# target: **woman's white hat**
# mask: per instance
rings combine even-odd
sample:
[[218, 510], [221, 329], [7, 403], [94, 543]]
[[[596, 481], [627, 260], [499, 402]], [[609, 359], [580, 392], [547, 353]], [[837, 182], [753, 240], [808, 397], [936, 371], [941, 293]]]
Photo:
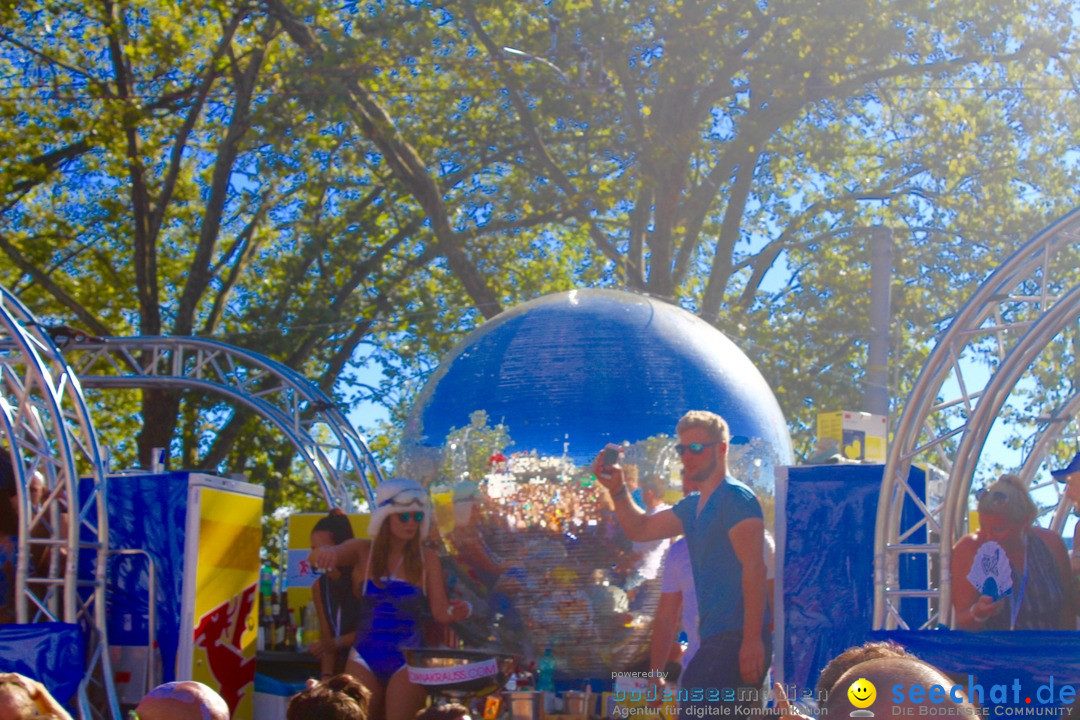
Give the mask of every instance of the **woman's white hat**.
[[426, 539], [430, 528], [431, 518], [431, 504], [426, 490], [416, 481], [406, 478], [394, 478], [379, 484], [375, 489], [375, 506], [368, 524], [368, 535], [373, 538], [377, 536], [383, 521], [394, 513], [420, 511], [424, 512], [424, 518], [420, 525], [420, 540]]

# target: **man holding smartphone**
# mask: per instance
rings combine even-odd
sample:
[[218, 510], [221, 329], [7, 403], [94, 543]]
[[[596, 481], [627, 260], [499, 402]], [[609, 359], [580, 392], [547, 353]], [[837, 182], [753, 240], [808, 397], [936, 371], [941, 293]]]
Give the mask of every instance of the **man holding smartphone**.
[[717, 707], [721, 705], [760, 706], [760, 689], [771, 660], [772, 651], [766, 615], [766, 571], [763, 559], [764, 525], [760, 503], [750, 488], [728, 475], [729, 428], [721, 416], [705, 411], [690, 411], [680, 419], [676, 429], [684, 476], [699, 487], [699, 492], [686, 497], [673, 508], [649, 515], [629, 497], [617, 459], [617, 446], [609, 446], [597, 456], [593, 468], [600, 482], [610, 491], [619, 524], [629, 539], [638, 542], [667, 538], [682, 534], [686, 535], [699, 610], [700, 649], [687, 667], [682, 687], [690, 692], [691, 704], [695, 707]]

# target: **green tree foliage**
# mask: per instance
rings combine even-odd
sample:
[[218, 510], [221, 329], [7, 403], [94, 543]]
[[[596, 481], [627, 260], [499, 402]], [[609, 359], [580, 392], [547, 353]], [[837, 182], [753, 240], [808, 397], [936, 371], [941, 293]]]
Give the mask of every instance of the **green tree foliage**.
[[[575, 253], [537, 256], [533, 269], [487, 282], [480, 274], [505, 263], [511, 245], [526, 255], [551, 242], [532, 216], [482, 229], [460, 214], [448, 234], [429, 219], [434, 211], [408, 194], [386, 149], [350, 121], [347, 77], [308, 63], [285, 32], [280, 18], [248, 3], [212, 0], [174, 5], [145, 0], [74, 5], [46, 0], [4, 4], [0, 42], [3, 94], [0, 98], [0, 250], [7, 284], [45, 319], [65, 321], [99, 335], [198, 335], [219, 338], [273, 357], [313, 379], [345, 405], [373, 395], [394, 403], [395, 373], [408, 380], [475, 320], [477, 309], [486, 314], [566, 280]], [[249, 412], [226, 407], [215, 400], [151, 391], [104, 401], [118, 419], [116, 433], [99, 423], [120, 464], [148, 460], [150, 448], [173, 445], [182, 465], [245, 473], [268, 486], [271, 506], [281, 501], [280, 488], [296, 471], [291, 450], [266, 435]], [[388, 369], [388, 388], [366, 388], [357, 377], [361, 359]], [[485, 161], [464, 170], [440, 169], [446, 183], [469, 182]], [[486, 249], [483, 236], [499, 231], [506, 241]], [[462, 254], [466, 240], [482, 248], [475, 259]]]
[[[21, 0], [0, 10], [4, 95], [0, 103], [0, 246], [11, 283], [36, 310], [104, 334], [203, 333], [256, 349], [308, 374], [346, 403], [375, 394], [400, 410], [439, 356], [475, 323], [522, 299], [573, 286], [622, 285], [683, 304], [730, 334], [760, 364], [806, 447], [816, 411], [859, 407], [867, 328], [869, 224], [894, 228], [894, 397], [903, 397], [935, 332], [983, 276], [1025, 238], [1076, 202], [1076, 32], [1069, 6], [1051, 2], [814, 2], [653, 3], [559, 0], [543, 5], [466, 0], [447, 4], [200, 0], [174, 7], [153, 0], [73, 6], [48, 0]], [[140, 453], [178, 434], [188, 460], [259, 472], [279, 451], [235, 448], [256, 430], [243, 412], [214, 416], [217, 407], [149, 393], [142, 399]], [[378, 389], [361, 385], [355, 364], [360, 356], [388, 371]], [[281, 459], [270, 474], [288, 478], [292, 462]], [[213, 416], [214, 438], [197, 432]]]
[[[538, 6], [474, 0], [445, 4], [351, 4], [332, 9], [301, 1], [267, 0], [271, 12], [305, 18], [303, 47], [315, 59], [353, 68], [360, 53], [376, 56], [357, 81], [393, 122], [391, 137], [408, 139], [421, 157], [456, 167], [474, 166], [477, 153], [500, 155], [474, 188], [441, 185], [443, 205], [476, 214], [478, 225], [519, 217], [526, 205], [559, 213], [558, 228], [588, 242], [586, 254], [603, 280], [680, 302], [740, 340], [764, 369], [807, 448], [816, 411], [859, 407], [868, 326], [869, 225], [883, 224], [895, 230], [895, 396], [903, 397], [926, 355], [928, 341], [987, 272], [1050, 219], [1076, 204], [1076, 31], [1069, 9], [1056, 3], [920, 2], [885, 7], [870, 2], [650, 4], [569, 0]], [[559, 250], [579, 247], [559, 237]]]

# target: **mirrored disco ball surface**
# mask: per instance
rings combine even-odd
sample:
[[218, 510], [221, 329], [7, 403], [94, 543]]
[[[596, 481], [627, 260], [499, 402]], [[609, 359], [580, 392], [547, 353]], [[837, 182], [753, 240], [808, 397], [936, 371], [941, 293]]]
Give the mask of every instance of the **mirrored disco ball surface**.
[[685, 310], [644, 296], [609, 290], [578, 290], [546, 296], [511, 309], [479, 327], [448, 354], [421, 393], [407, 421], [397, 473], [419, 479], [432, 490], [452, 590], [473, 602], [476, 611], [463, 633], [468, 639], [538, 660], [550, 646], [562, 677], [598, 678], [647, 664], [651, 624], [660, 593], [661, 566], [667, 542], [635, 544], [626, 539], [590, 469], [593, 458], [609, 442], [624, 446], [624, 464], [638, 475], [638, 505], [681, 499], [680, 464], [673, 448], [675, 423], [689, 409], [705, 409], [721, 414], [732, 428], [731, 473], [756, 489], [771, 525], [775, 465], [792, 463], [791, 443], [784, 419], [770, 388], [748, 358], [723, 334]]

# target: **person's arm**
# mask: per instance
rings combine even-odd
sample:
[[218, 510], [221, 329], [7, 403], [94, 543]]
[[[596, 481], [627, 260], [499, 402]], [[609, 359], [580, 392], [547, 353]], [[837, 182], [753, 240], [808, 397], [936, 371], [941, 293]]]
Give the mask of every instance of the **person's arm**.
[[760, 517], [750, 517], [742, 520], [732, 527], [728, 533], [736, 556], [742, 567], [741, 582], [744, 610], [742, 642], [739, 655], [740, 673], [744, 683], [754, 683], [759, 682], [765, 672], [765, 655], [762, 637], [765, 603], [766, 573], [763, 557], [764, 524]]
[[616, 518], [624, 533], [631, 541], [640, 542], [674, 537], [683, 533], [682, 523], [676, 515], [669, 509], [649, 515], [633, 501], [624, 481], [622, 468], [617, 466], [607, 467], [602, 464], [603, 451], [594, 460], [593, 470], [601, 485], [609, 491], [615, 510]]
[[307, 558], [312, 567], [321, 570], [329, 570], [339, 567], [351, 566], [355, 567], [360, 565], [362, 561], [366, 561], [368, 551], [371, 545], [371, 540], [364, 538], [354, 538], [335, 546], [325, 546], [313, 549]]
[[[1075, 575], [1080, 575], [1080, 522], [1078, 522], [1074, 528], [1074, 533], [1072, 549], [1070, 560], [1072, 570]], [[1080, 612], [1080, 606], [1078, 606], [1076, 611]]]
[[423, 549], [427, 576], [426, 581], [430, 609], [435, 620], [443, 624], [448, 624], [465, 620], [471, 615], [472, 607], [465, 601], [459, 600], [449, 601], [447, 597], [446, 588], [441, 566], [437, 554], [428, 549]]
[[[678, 627], [682, 603], [682, 592], [665, 592], [660, 595], [653, 622], [650, 649], [650, 668], [655, 671], [662, 671], [668, 660]], [[658, 705], [663, 693], [663, 688], [666, 683], [663, 677], [656, 675], [654, 679], [657, 687], [657, 701], [651, 704]]]
[[1080, 616], [1080, 522], [1078, 522], [1074, 529], [1074, 533], [1072, 549], [1070, 559], [1070, 567], [1072, 579], [1073, 595], [1074, 602], [1073, 607], [1075, 615]]
[[472, 533], [462, 533], [462, 543], [457, 546], [460, 554], [479, 571], [485, 572], [497, 575], [508, 570], [507, 566], [495, 562], [491, 557], [486, 548], [476, 535]]
[[325, 678], [334, 675], [336, 655], [335, 650], [336, 644], [334, 635], [324, 609], [321, 594], [321, 583], [317, 581], [312, 586], [313, 603], [316, 609], [317, 620], [321, 639], [307, 647], [307, 651], [320, 660], [320, 678]]
[[18, 684], [25, 690], [33, 703], [39, 715], [60, 720], [72, 720], [72, 717], [62, 705], [54, 699], [43, 684], [17, 673], [5, 673], [0, 675], [0, 681]]

